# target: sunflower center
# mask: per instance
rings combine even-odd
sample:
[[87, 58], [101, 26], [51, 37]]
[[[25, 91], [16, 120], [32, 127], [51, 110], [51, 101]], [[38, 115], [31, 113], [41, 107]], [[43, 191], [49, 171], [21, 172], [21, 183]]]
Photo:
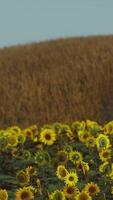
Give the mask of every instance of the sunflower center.
[[67, 155], [63, 153], [62, 153], [58, 155], [59, 161], [62, 162], [63, 162], [67, 160]]
[[23, 183], [27, 180], [26, 179], [25, 175], [21, 174], [17, 176], [18, 180], [22, 183]]
[[66, 176], [66, 172], [63, 168], [60, 172], [61, 176], [64, 177]]
[[104, 138], [101, 138], [99, 142], [100, 143], [100, 147], [105, 147], [106, 146], [106, 142]]
[[110, 155], [109, 154], [108, 152], [104, 152], [103, 155], [104, 158], [106, 158]]
[[92, 185], [89, 189], [89, 193], [95, 193], [95, 187], [93, 186]]
[[75, 154], [76, 155], [73, 155], [72, 159], [74, 160], [78, 160], [79, 159], [79, 155]]
[[29, 193], [26, 191], [24, 191], [21, 195], [21, 199], [23, 200], [27, 200], [25, 199], [29, 198]]
[[45, 137], [46, 140], [50, 140], [51, 138], [50, 134], [46, 134]]
[[84, 134], [83, 137], [85, 139], [89, 138], [88, 137], [88, 134]]
[[29, 131], [27, 131], [26, 135], [29, 136], [31, 136], [31, 132]]
[[66, 149], [67, 152], [70, 152], [70, 148], [68, 146]]
[[72, 177], [71, 175], [69, 178], [69, 181], [73, 181], [74, 179], [73, 175]]
[[74, 191], [72, 187], [68, 187], [67, 190], [68, 195], [69, 194], [73, 194]]

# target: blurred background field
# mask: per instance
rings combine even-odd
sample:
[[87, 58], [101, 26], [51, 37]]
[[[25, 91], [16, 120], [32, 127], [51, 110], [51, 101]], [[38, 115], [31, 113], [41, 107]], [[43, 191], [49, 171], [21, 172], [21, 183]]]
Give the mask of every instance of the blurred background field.
[[113, 50], [113, 36], [94, 36], [92, 37], [83, 37], [66, 39], [62, 39], [38, 43], [34, 43], [30, 45], [25, 45], [6, 48], [0, 50], [0, 123], [0, 127], [6, 127], [15, 124], [25, 127], [34, 124], [41, 125], [58, 121], [65, 122], [70, 122], [74, 120], [82, 120], [86, 119], [95, 120], [102, 123], [113, 119], [113, 86], [113, 58], [112, 54]]

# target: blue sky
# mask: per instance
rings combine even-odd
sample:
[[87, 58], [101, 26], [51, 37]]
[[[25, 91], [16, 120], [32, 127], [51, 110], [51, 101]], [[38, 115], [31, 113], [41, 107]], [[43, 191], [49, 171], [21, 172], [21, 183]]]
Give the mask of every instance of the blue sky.
[[113, 17], [113, 0], [55, 0], [0, 0], [0, 47], [8, 46], [12, 45], [29, 43], [34, 42], [51, 39], [68, 37], [75, 36], [90, 35], [94, 35], [113, 34], [113, 27], [112, 23]]

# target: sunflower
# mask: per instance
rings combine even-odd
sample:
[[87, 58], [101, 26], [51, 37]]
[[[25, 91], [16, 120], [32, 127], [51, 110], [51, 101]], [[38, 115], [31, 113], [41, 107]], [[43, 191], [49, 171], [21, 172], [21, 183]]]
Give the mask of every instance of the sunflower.
[[64, 164], [65, 163], [68, 161], [68, 153], [66, 151], [60, 150], [62, 151], [58, 151], [57, 154], [57, 162]]
[[88, 192], [90, 195], [90, 196], [94, 196], [98, 194], [100, 191], [100, 189], [98, 185], [92, 182], [90, 183], [89, 183], [85, 186], [84, 191]]
[[12, 156], [16, 158], [17, 156], [18, 158], [18, 148], [13, 148], [11, 152]]
[[77, 135], [78, 131], [82, 131], [85, 130], [85, 122], [83, 121], [77, 121], [73, 122], [71, 127], [73, 132], [76, 137], [77, 137]]
[[107, 161], [105, 162], [99, 166], [99, 170], [102, 174], [103, 173], [109, 174], [111, 172], [112, 168], [111, 164]]
[[33, 133], [31, 129], [29, 128], [27, 128], [23, 130], [23, 134], [25, 135], [26, 139], [34, 140], [33, 139]]
[[25, 187], [18, 189], [16, 192], [16, 199], [14, 200], [30, 200], [34, 199], [34, 196], [29, 187]]
[[56, 174], [59, 179], [64, 180], [64, 179], [68, 173], [68, 172], [64, 165], [59, 165], [57, 168]]
[[65, 152], [69, 153], [73, 150], [71, 145], [66, 144], [63, 149], [65, 150], [63, 151], [67, 151]]
[[65, 135], [69, 134], [73, 135], [73, 134], [69, 126], [70, 125], [64, 124], [63, 125], [62, 123], [61, 128], [60, 134], [65, 134]]
[[37, 136], [39, 132], [38, 133], [38, 129], [37, 125], [33, 124], [35, 125], [31, 125], [29, 128], [29, 130], [30, 128], [33, 134], [33, 136]]
[[67, 130], [66, 134], [68, 138], [72, 140], [74, 136], [73, 132], [71, 130]]
[[104, 162], [111, 159], [111, 150], [109, 149], [101, 149], [103, 150], [99, 152], [100, 159]]
[[69, 154], [69, 158], [74, 164], [79, 161], [83, 160], [82, 154], [80, 152], [76, 151], [71, 151]]
[[49, 199], [52, 200], [66, 200], [65, 196], [63, 192], [59, 190], [57, 190], [55, 191], [49, 195]]
[[20, 127], [16, 126], [12, 126], [8, 128], [10, 129], [9, 130], [13, 131], [14, 132], [16, 133], [14, 134], [20, 134], [22, 131]]
[[108, 137], [109, 136], [103, 135], [105, 134], [100, 134], [96, 139], [96, 144], [98, 149], [108, 148], [110, 145], [110, 141]]
[[56, 138], [56, 134], [55, 134], [54, 130], [50, 129], [46, 129], [42, 130], [42, 132], [40, 134], [40, 141], [45, 144], [50, 145], [51, 145], [55, 142]]
[[104, 134], [108, 135], [113, 134], [113, 121], [112, 121], [108, 122], [108, 123], [104, 125]]
[[40, 166], [47, 164], [46, 163], [45, 152], [40, 150], [41, 151], [39, 151], [36, 153], [34, 159], [35, 157], [35, 162]]
[[20, 185], [24, 186], [28, 184], [29, 182], [29, 177], [27, 173], [22, 170], [20, 171], [18, 171], [16, 175], [17, 180]]
[[17, 135], [10, 135], [7, 137], [8, 145], [8, 146], [12, 147], [17, 146], [18, 142], [18, 140]]
[[36, 168], [32, 166], [28, 166], [26, 169], [26, 174], [27, 172], [28, 176], [33, 176], [37, 174]]
[[62, 124], [58, 122], [55, 123], [54, 122], [52, 126], [55, 132], [55, 133], [59, 135], [61, 132]]
[[103, 129], [97, 122], [89, 120], [86, 120], [86, 126], [87, 130], [91, 133], [92, 136], [97, 136], [98, 132], [102, 131]]
[[26, 150], [23, 150], [22, 153], [22, 159], [25, 160], [30, 160], [31, 159], [31, 155], [30, 151]]
[[66, 184], [66, 185], [75, 186], [77, 184], [78, 180], [78, 176], [76, 172], [69, 172], [64, 179], [64, 180]]
[[73, 199], [74, 197], [75, 196], [79, 194], [79, 189], [77, 187], [73, 186], [66, 185], [63, 190], [64, 193], [66, 198], [69, 199]]
[[0, 200], [8, 200], [8, 194], [6, 190], [4, 189], [0, 189]]
[[88, 175], [87, 174], [90, 169], [90, 168], [87, 162], [82, 161], [78, 161], [80, 162], [77, 162], [77, 166], [76, 166], [78, 171], [82, 171], [84, 175]]
[[75, 200], [92, 200], [92, 197], [89, 195], [90, 194], [84, 191], [80, 192], [75, 198]]
[[86, 130], [82, 130], [84, 131], [79, 131], [78, 134], [79, 140], [84, 143], [86, 143], [88, 140], [90, 136], [89, 132]]
[[88, 148], [92, 148], [95, 147], [96, 143], [95, 138], [96, 137], [90, 136], [87, 141], [86, 144], [86, 145]]

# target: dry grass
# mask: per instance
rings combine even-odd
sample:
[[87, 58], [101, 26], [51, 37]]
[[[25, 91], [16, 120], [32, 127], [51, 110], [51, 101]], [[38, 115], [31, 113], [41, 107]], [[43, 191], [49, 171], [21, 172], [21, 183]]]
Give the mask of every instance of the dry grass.
[[24, 127], [35, 123], [41, 125], [45, 123], [58, 121], [67, 122], [71, 122], [72, 120], [87, 119], [98, 121], [102, 123], [106, 120], [113, 120], [113, 44], [113, 36], [106, 36], [104, 37], [94, 37], [63, 39], [55, 41], [50, 41], [42, 43], [6, 48], [0, 50], [0, 127], [6, 127], [10, 125], [17, 124]]

